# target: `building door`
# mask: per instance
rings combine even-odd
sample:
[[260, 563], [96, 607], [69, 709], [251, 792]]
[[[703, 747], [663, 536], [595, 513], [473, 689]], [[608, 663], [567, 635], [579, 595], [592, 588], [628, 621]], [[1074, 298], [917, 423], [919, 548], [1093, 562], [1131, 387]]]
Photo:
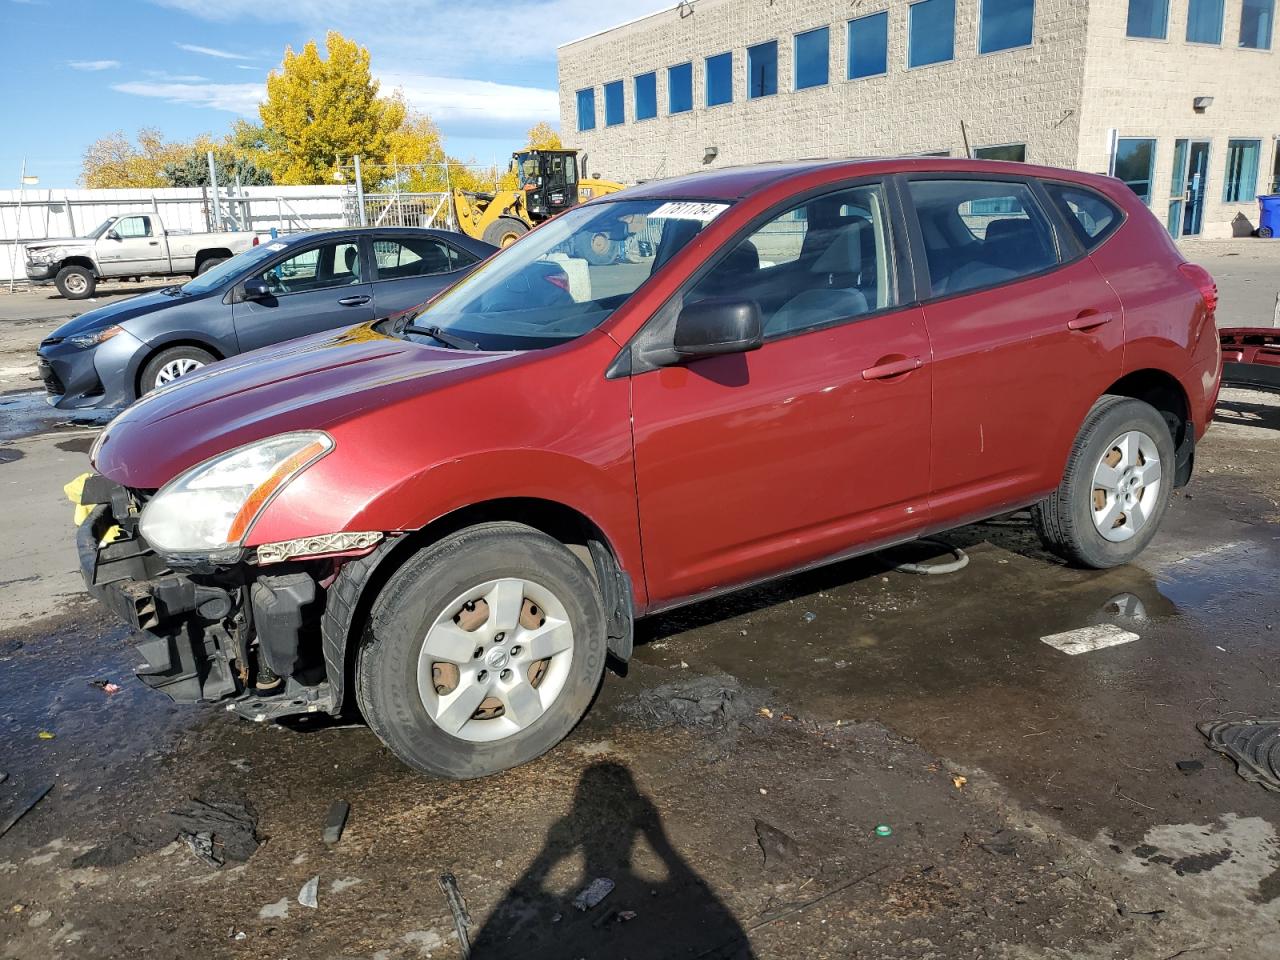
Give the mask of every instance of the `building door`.
[[1170, 207], [1167, 225], [1170, 232], [1175, 238], [1183, 236], [1199, 236], [1202, 230], [1204, 199], [1206, 194], [1210, 143], [1206, 140], [1178, 139], [1175, 147]]

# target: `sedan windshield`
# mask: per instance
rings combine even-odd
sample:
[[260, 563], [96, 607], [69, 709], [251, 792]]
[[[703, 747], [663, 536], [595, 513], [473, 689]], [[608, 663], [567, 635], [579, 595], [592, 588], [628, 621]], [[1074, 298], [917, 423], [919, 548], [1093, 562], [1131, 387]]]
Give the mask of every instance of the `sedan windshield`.
[[252, 247], [248, 250], [233, 256], [196, 277], [181, 287], [182, 293], [196, 295], [216, 291], [230, 279], [260, 262], [271, 258], [285, 248], [283, 244], [276, 242]]
[[573, 339], [595, 329], [729, 204], [648, 199], [599, 202], [576, 208], [539, 227], [514, 246], [491, 259], [475, 273], [426, 306], [403, 330], [410, 336], [423, 336], [436, 342], [474, 345], [481, 350], [541, 349]]

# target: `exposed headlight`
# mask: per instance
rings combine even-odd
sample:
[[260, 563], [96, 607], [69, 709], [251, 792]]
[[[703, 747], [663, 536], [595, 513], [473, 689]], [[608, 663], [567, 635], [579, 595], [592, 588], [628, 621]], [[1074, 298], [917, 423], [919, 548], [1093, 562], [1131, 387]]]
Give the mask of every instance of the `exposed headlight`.
[[94, 332], [68, 337], [66, 342], [82, 348], [87, 348], [104, 342], [124, 332], [123, 327], [117, 325], [113, 325]]
[[140, 520], [141, 534], [160, 555], [200, 555], [215, 559], [234, 558], [254, 522], [274, 496], [305, 469], [335, 448], [332, 438], [320, 431], [306, 431], [279, 435], [228, 451], [195, 466], [163, 486], [144, 508]]
[[28, 262], [37, 263], [45, 263], [55, 258], [56, 249], [52, 248], [32, 250], [28, 248], [26, 251], [26, 258]]

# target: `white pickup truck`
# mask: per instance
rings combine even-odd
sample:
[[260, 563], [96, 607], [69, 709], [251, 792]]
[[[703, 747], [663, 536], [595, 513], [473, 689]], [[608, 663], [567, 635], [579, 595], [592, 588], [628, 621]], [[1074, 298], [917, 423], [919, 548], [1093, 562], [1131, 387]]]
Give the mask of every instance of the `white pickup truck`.
[[25, 269], [27, 278], [37, 283], [53, 282], [64, 297], [74, 300], [92, 297], [99, 279], [153, 276], [197, 275], [256, 244], [258, 236], [251, 232], [195, 233], [166, 229], [155, 212], [129, 212], [108, 218], [86, 237], [32, 241], [25, 243]]

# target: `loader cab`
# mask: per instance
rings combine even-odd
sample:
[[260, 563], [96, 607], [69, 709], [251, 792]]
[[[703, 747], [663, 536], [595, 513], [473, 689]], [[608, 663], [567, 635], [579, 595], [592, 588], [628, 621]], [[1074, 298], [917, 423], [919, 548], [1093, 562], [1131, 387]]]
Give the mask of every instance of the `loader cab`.
[[529, 217], [536, 222], [554, 216], [578, 203], [578, 164], [576, 150], [530, 150], [513, 155], [520, 188], [524, 194]]

